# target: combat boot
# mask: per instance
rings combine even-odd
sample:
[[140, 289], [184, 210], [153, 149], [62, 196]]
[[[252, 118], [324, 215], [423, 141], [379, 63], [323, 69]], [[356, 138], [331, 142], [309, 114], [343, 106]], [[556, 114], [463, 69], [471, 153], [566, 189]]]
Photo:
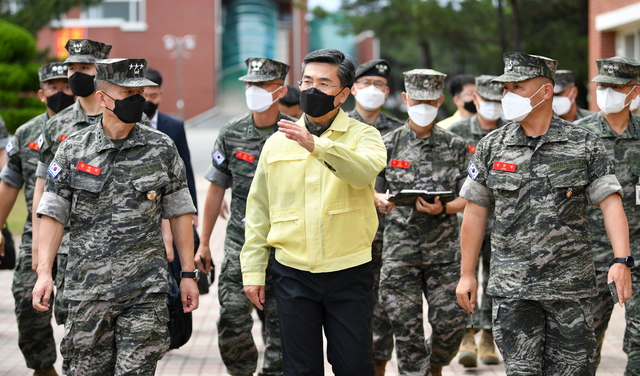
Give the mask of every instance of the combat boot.
[[383, 360], [373, 359], [374, 367], [374, 376], [384, 376], [385, 374], [387, 361]]
[[458, 362], [466, 368], [477, 367], [477, 349], [474, 337], [475, 331], [474, 329], [467, 329], [462, 340], [460, 347], [459, 354], [459, 358]]
[[48, 367], [35, 370], [33, 374], [33, 376], [58, 376], [58, 375], [54, 367], [52, 366]]
[[482, 333], [481, 339], [479, 344], [480, 358], [483, 363], [489, 365], [494, 365], [499, 364], [499, 358], [495, 351], [494, 339], [491, 330], [484, 329]]
[[442, 376], [442, 366], [437, 366], [431, 365], [431, 376]]

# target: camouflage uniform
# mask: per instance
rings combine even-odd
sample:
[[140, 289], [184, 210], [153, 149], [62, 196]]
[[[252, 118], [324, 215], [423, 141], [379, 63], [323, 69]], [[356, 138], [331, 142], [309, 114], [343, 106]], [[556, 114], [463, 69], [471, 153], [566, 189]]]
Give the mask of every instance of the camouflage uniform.
[[[262, 149], [267, 138], [277, 131], [277, 121], [268, 134], [264, 134], [253, 124], [252, 112], [225, 125], [220, 132], [212, 152], [212, 163], [205, 174], [205, 179], [225, 189], [231, 188], [232, 195], [229, 219], [227, 225], [223, 260], [218, 281], [218, 294], [220, 306], [220, 314], [217, 324], [219, 349], [228, 373], [235, 376], [252, 375], [256, 370], [258, 358], [258, 351], [254, 342], [252, 332], [253, 323], [251, 304], [244, 293], [239, 255], [245, 242], [244, 229], [247, 197], [260, 156]], [[263, 363], [259, 375], [282, 375], [283, 371], [279, 322], [276, 305], [272, 290], [273, 284], [271, 273], [267, 272], [266, 289], [266, 298], [264, 306], [266, 333], [266, 345]], [[261, 82], [285, 77], [289, 67], [279, 62], [264, 58], [247, 58], [248, 74], [239, 79], [248, 82]], [[277, 119], [295, 121], [297, 120], [280, 112]], [[271, 265], [274, 255], [272, 250], [269, 264]]]
[[[373, 338], [373, 359], [386, 360], [390, 360], [392, 356], [393, 346], [393, 334], [391, 324], [388, 315], [380, 303], [379, 294], [379, 289], [380, 273], [382, 262], [383, 234], [385, 214], [377, 212], [378, 216], [379, 226], [372, 244], [372, 265], [374, 280], [373, 286], [374, 302], [374, 309], [372, 322]], [[400, 120], [381, 111], [376, 122], [370, 125], [379, 130], [382, 136], [404, 125]], [[346, 115], [361, 122], [365, 122], [355, 109]]]
[[[399, 375], [428, 375], [431, 368], [448, 365], [457, 352], [464, 333], [467, 315], [460, 307], [451, 303], [455, 298], [455, 288], [459, 278], [460, 262], [459, 234], [456, 214], [432, 215], [420, 212], [411, 207], [396, 207], [387, 215], [384, 232], [383, 261], [380, 283], [380, 299], [391, 320], [396, 343]], [[414, 189], [434, 191], [458, 191], [466, 174], [465, 169], [469, 162], [470, 154], [465, 141], [440, 127], [432, 126], [430, 137], [423, 139], [418, 137], [408, 123], [383, 137], [387, 151], [387, 166], [379, 176], [375, 187], [378, 192], [388, 191], [393, 195], [404, 189]], [[434, 87], [434, 81], [444, 81], [444, 74], [415, 71], [405, 72], [405, 84], [409, 96], [414, 99], [438, 99], [443, 92]], [[422, 293], [426, 298], [429, 308], [428, 320], [432, 328], [432, 334], [427, 346], [424, 336]]]
[[[74, 105], [70, 106], [51, 117], [42, 128], [42, 134], [38, 140], [40, 152], [40, 161], [37, 166], [36, 177], [46, 180], [47, 175], [46, 169], [52, 161], [60, 143], [75, 132], [93, 124], [100, 123], [101, 115], [89, 117], [85, 115], [79, 101], [76, 101]], [[68, 302], [64, 295], [64, 277], [66, 268], [68, 251], [68, 225], [65, 229], [65, 235], [59, 248], [56, 260], [56, 279], [55, 283], [57, 292], [54, 307], [54, 316], [58, 325], [64, 325], [67, 316]], [[65, 47], [70, 54], [64, 63], [94, 63], [97, 58], [107, 58], [112, 46], [86, 39], [79, 40], [69, 39]]]
[[[504, 357], [507, 374], [589, 375], [594, 373], [595, 349], [596, 345], [589, 297], [596, 295], [594, 266], [591, 260], [587, 210], [590, 205], [596, 205], [611, 194], [622, 193], [611, 163], [606, 157], [604, 146], [595, 135], [554, 115], [546, 133], [539, 137], [527, 137], [518, 122], [511, 122], [488, 135], [480, 141], [468, 170], [469, 176], [462, 189], [461, 196], [483, 207], [495, 206], [495, 224], [492, 235], [491, 273], [487, 292], [493, 296], [493, 322], [495, 339]], [[504, 56], [506, 73], [495, 80], [503, 82], [519, 82], [539, 75], [553, 79], [556, 62], [547, 58], [517, 53], [509, 53]]]
[[36, 274], [32, 269], [31, 247], [32, 241], [32, 206], [35, 181], [35, 172], [39, 157], [37, 141], [42, 127], [48, 118], [47, 114], [43, 113], [19, 127], [7, 149], [7, 164], [0, 175], [0, 179], [18, 189], [24, 188], [25, 200], [28, 214], [23, 229], [17, 265], [13, 275], [12, 291], [15, 302], [15, 311], [19, 334], [18, 343], [26, 361], [27, 367], [34, 369], [40, 369], [52, 366], [56, 359], [56, 349], [51, 322], [52, 314], [51, 310], [40, 312], [32, 307], [32, 292], [37, 278]]
[[[187, 185], [184, 165], [171, 139], [163, 133], [136, 123], [120, 149], [104, 133], [102, 124], [96, 124], [76, 133], [61, 143], [53, 161], [49, 166], [46, 190], [38, 207], [38, 215], [47, 215], [61, 223], [70, 223], [70, 243], [64, 295], [69, 301], [69, 316], [65, 326], [65, 335], [60, 349], [69, 366], [69, 375], [140, 374], [154, 374], [157, 361], [169, 348], [168, 312], [165, 302], [167, 287], [167, 263], [161, 231], [161, 220], [195, 212]], [[123, 71], [131, 64], [147, 65], [143, 59], [111, 59], [96, 63], [97, 77], [121, 86], [156, 86], [144, 78], [143, 70], [127, 80], [117, 81], [109, 68]]]
[[9, 141], [9, 134], [7, 130], [6, 125], [2, 117], [0, 115], [0, 149], [5, 149], [6, 146]]
[[[575, 123], [584, 127], [598, 136], [604, 144], [608, 155], [615, 167], [615, 174], [622, 187], [624, 194], [622, 200], [629, 226], [631, 254], [635, 259], [640, 259], [640, 207], [637, 202], [636, 195], [640, 182], [640, 116], [631, 114], [627, 128], [620, 135], [612, 130], [602, 112], [598, 112]], [[614, 260], [613, 250], [605, 228], [601, 210], [597, 208], [589, 208], [589, 228], [591, 232], [593, 258], [595, 263], [598, 295], [592, 299], [595, 332], [598, 343], [598, 364], [606, 330], [610, 319], [614, 304], [607, 285], [608, 272]], [[640, 375], [640, 316], [640, 308], [638, 304], [640, 284], [640, 274], [637, 268], [632, 268], [633, 287], [634, 295], [625, 305], [625, 314], [627, 321], [624, 343], [624, 349], [629, 357], [626, 375]], [[634, 62], [638, 66], [619, 64], [619, 69], [614, 70], [613, 78], [603, 68], [605, 62], [615, 63], [615, 60], [603, 59], [598, 64], [601, 76], [597, 76], [594, 81], [608, 81], [626, 72], [632, 77], [637, 76], [640, 63]], [[621, 78], [615, 83], [622, 85], [632, 81], [628, 79]], [[626, 107], [622, 111], [629, 111]]]
[[[251, 304], [243, 292], [242, 278], [239, 257], [244, 241], [244, 225], [246, 206], [246, 200], [262, 149], [267, 138], [278, 130], [275, 126], [269, 135], [262, 135], [256, 128], [252, 119], [253, 115], [249, 114], [227, 124], [221, 131], [214, 146], [212, 164], [205, 173], [205, 178], [211, 182], [224, 188], [231, 188], [232, 196], [229, 220], [227, 225], [223, 260], [218, 283], [220, 307], [220, 316], [217, 322], [220, 353], [230, 375], [249, 375], [254, 373], [257, 365], [258, 353], [251, 331], [253, 320], [251, 313]], [[269, 298], [272, 294], [271, 274], [267, 272], [265, 313], [267, 332], [267, 341], [261, 375], [271, 375], [282, 374], [282, 363], [280, 345], [279, 325], [275, 300]], [[296, 120], [286, 115], [280, 114], [278, 119]]]

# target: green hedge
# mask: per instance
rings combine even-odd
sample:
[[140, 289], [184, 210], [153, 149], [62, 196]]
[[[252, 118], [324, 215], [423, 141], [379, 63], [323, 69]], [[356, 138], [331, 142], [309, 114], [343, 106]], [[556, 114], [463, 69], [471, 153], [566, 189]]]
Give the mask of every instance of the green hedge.
[[41, 109], [35, 108], [7, 109], [0, 110], [0, 114], [6, 123], [7, 129], [9, 133], [14, 134], [17, 128], [31, 119], [45, 112], [46, 108], [43, 103]]
[[17, 64], [12, 64], [0, 63], [0, 91], [22, 91], [29, 81], [29, 74], [27, 70], [24, 66]]
[[33, 35], [31, 34], [25, 29], [19, 26], [0, 19], [0, 62], [26, 62], [30, 60], [34, 57], [36, 50], [36, 41]]

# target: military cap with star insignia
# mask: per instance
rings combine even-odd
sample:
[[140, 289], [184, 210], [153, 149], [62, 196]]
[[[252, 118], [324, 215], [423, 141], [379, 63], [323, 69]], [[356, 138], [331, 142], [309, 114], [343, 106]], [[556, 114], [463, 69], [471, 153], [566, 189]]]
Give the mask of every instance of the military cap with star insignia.
[[558, 94], [563, 92], [569, 85], [575, 82], [574, 72], [570, 70], [557, 70], [555, 74], [554, 94]]
[[247, 67], [247, 74], [239, 78], [240, 81], [249, 82], [262, 82], [277, 79], [285, 79], [290, 68], [287, 64], [267, 58], [254, 58], [252, 57], [245, 60]]
[[503, 53], [503, 60], [505, 65], [504, 70], [504, 74], [494, 79], [494, 81], [501, 82], [520, 82], [537, 77], [546, 77], [554, 81], [555, 79], [555, 73], [558, 63], [557, 61], [543, 56], [533, 55], [517, 52]]
[[475, 78], [476, 88], [476, 93], [481, 97], [486, 100], [494, 101], [498, 101], [502, 99], [503, 91], [503, 87], [502, 83], [493, 80], [498, 76], [486, 75], [482, 75]]
[[143, 76], [148, 62], [144, 59], [121, 59], [111, 59], [99, 60], [95, 62], [96, 70], [96, 80], [106, 81], [113, 84], [123, 87], [136, 87], [159, 86], [155, 83]]
[[57, 62], [52, 62], [38, 69], [39, 79], [40, 83], [56, 79], [62, 79], [60, 78], [66, 79], [68, 78], [67, 74], [68, 68], [65, 63]]
[[437, 100], [442, 96], [446, 74], [430, 69], [414, 69], [414, 70], [403, 72], [404, 76], [405, 90], [409, 97], [415, 100]]
[[363, 76], [378, 76], [388, 78], [390, 74], [390, 66], [388, 62], [382, 59], [376, 59], [368, 61], [362, 64], [357, 67], [356, 71], [355, 80]]
[[93, 63], [97, 60], [103, 59], [107, 59], [112, 46], [99, 42], [94, 41], [87, 39], [69, 39], [66, 44], [65, 47], [69, 53], [68, 57], [63, 63], [85, 63], [89, 64]]
[[601, 59], [596, 61], [598, 69], [598, 75], [594, 77], [591, 81], [596, 82], [621, 85], [628, 84], [639, 77], [640, 66], [640, 62], [632, 58], [615, 56], [617, 57]]

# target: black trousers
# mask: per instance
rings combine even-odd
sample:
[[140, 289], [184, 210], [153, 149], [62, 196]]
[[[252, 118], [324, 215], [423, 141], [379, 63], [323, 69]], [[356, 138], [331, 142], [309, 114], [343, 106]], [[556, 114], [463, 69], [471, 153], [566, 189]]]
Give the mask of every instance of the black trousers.
[[281, 335], [284, 369], [284, 376], [324, 375], [323, 340], [322, 335], [323, 327], [327, 340], [327, 358], [336, 376], [372, 376], [374, 372], [372, 360], [372, 334], [371, 321], [373, 313], [372, 272], [371, 262], [359, 266], [335, 272], [321, 273], [312, 273], [284, 266], [276, 261], [271, 268], [274, 281], [275, 293], [281, 328]]

